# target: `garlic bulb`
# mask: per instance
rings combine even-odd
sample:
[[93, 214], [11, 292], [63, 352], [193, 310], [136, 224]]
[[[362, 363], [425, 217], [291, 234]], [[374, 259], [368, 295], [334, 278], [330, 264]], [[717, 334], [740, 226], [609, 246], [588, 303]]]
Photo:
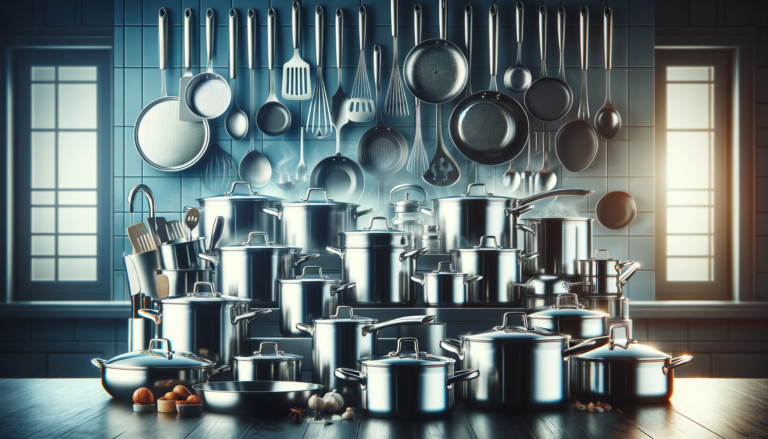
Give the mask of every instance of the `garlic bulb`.
[[316, 395], [312, 395], [309, 400], [308, 403], [308, 407], [312, 410], [317, 413], [322, 413], [326, 405], [324, 400]]
[[323, 399], [325, 406], [325, 410], [330, 413], [336, 413], [342, 408], [344, 404], [344, 400], [342, 396], [338, 394], [336, 388], [331, 392], [326, 394]]
[[350, 407], [348, 407], [345, 412], [345, 413], [342, 414], [341, 417], [343, 420], [354, 420], [354, 409]]

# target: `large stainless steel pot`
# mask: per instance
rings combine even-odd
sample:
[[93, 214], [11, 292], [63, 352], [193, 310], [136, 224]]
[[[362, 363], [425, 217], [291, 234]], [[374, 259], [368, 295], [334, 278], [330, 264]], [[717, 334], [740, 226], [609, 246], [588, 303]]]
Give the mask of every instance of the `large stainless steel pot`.
[[[446, 416], [452, 412], [454, 405], [454, 384], [471, 380], [477, 378], [479, 374], [477, 370], [472, 369], [453, 372], [455, 360], [419, 351], [417, 339], [413, 338], [399, 338], [397, 350], [384, 355], [369, 356], [358, 360], [358, 370], [343, 368], [336, 368], [335, 377], [359, 384], [363, 412], [367, 415], [386, 418], [426, 418]], [[402, 347], [406, 343], [413, 343], [414, 352], [405, 352]]]
[[[134, 391], [142, 386], [150, 389], [156, 399], [169, 392], [177, 385], [183, 385], [189, 387], [195, 384], [207, 382], [213, 374], [229, 370], [227, 365], [216, 368], [214, 362], [187, 352], [176, 352], [172, 350], [171, 342], [167, 339], [152, 339], [147, 350], [134, 351], [116, 356], [109, 360], [95, 358], [91, 360], [92, 365], [100, 370], [102, 387], [113, 398], [124, 401], [131, 401]], [[156, 348], [156, 343], [165, 342], [165, 349]]]
[[[340, 233], [341, 241], [341, 248], [328, 247], [327, 250], [339, 256], [342, 260], [341, 278], [356, 284], [355, 288], [341, 291], [341, 303], [358, 307], [411, 306], [416, 303], [416, 290], [411, 278], [415, 271], [415, 259], [428, 252], [428, 248], [413, 248], [413, 234], [391, 229], [385, 217], [372, 217], [368, 227], [361, 230]], [[372, 229], [375, 220], [383, 221], [385, 229]]]
[[527, 314], [528, 323], [535, 327], [550, 329], [560, 334], [569, 336], [572, 340], [585, 340], [591, 338], [608, 335], [608, 315], [602, 312], [588, 310], [580, 303], [576, 294], [559, 294], [556, 300], [556, 304], [549, 307], [540, 308]]
[[519, 289], [515, 286], [522, 281], [522, 269], [521, 265], [539, 256], [535, 253], [526, 253], [522, 250], [507, 248], [498, 245], [496, 237], [492, 236], [481, 236], [479, 244], [471, 248], [454, 249], [450, 251], [452, 264], [459, 272], [472, 273], [483, 276], [481, 280], [467, 285], [467, 304], [478, 306], [492, 306], [515, 307], [521, 304], [521, 297]]
[[[218, 256], [213, 256], [209, 253], [201, 254], [200, 257], [213, 262], [216, 267], [216, 283], [222, 293], [231, 296], [245, 298], [255, 303], [267, 305], [273, 305], [278, 303], [277, 288], [277, 279], [292, 278], [296, 276], [296, 269], [301, 263], [320, 257], [317, 253], [301, 255], [302, 248], [272, 243], [267, 232], [250, 232], [246, 241], [239, 244], [218, 248]], [[259, 237], [263, 239], [263, 243], [257, 243], [253, 237]]]
[[[467, 192], [457, 196], [433, 199], [433, 213], [439, 226], [441, 253], [446, 253], [450, 250], [471, 247], [484, 235], [496, 236], [500, 240], [503, 247], [512, 248], [523, 248], [517, 241], [517, 230], [530, 230], [523, 227], [518, 227], [519, 216], [533, 209], [530, 203], [549, 197], [562, 196], [583, 196], [591, 194], [593, 190], [573, 189], [562, 189], [544, 192], [528, 197], [520, 199], [498, 196], [488, 192], [484, 184], [476, 183], [468, 185]], [[483, 186], [484, 194], [472, 196], [471, 191], [473, 186]], [[536, 252], [537, 250], [525, 247], [529, 251]]]
[[543, 274], [564, 276], [573, 281], [580, 281], [580, 270], [579, 259], [589, 259], [592, 249], [593, 219], [576, 217], [544, 217], [542, 218], [526, 218], [522, 220], [524, 225], [531, 229], [534, 233], [526, 233], [524, 237], [524, 247], [527, 251], [539, 253], [539, 258], [526, 264], [523, 269], [523, 274], [527, 277]]
[[[438, 269], [432, 272], [424, 273], [423, 277], [412, 276], [411, 279], [423, 286], [424, 298], [425, 305], [429, 307], [459, 307], [464, 306], [467, 302], [467, 287], [470, 283], [482, 280], [484, 276], [478, 275], [471, 275], [459, 272], [453, 269], [453, 265], [447, 261], [442, 261], [438, 263]], [[449, 268], [443, 269], [444, 265]]]
[[[330, 279], [326, 276], [323, 276], [321, 267], [313, 266], [304, 266], [301, 274], [294, 279], [278, 279], [279, 310], [280, 308], [279, 323], [280, 332], [287, 337], [295, 337], [306, 336], [306, 333], [296, 328], [297, 323], [306, 322], [333, 314], [339, 304], [339, 292], [345, 289], [355, 287], [355, 283], [346, 283], [342, 280]], [[318, 275], [310, 276], [307, 270], [317, 270]]]
[[[647, 346], [637, 344], [637, 340], [630, 340], [628, 325], [621, 324], [610, 327], [610, 339], [608, 344], [592, 351], [572, 357], [572, 388], [574, 396], [611, 402], [640, 403], [660, 402], [668, 400], [672, 396], [674, 388], [674, 369], [694, 362], [694, 357], [689, 355], [673, 358], [669, 355]], [[624, 329], [627, 333], [624, 339], [616, 338], [618, 329]]]
[[[338, 202], [327, 198], [326, 190], [322, 188], [309, 188], [306, 197], [297, 202], [281, 203], [275, 208], [264, 208], [262, 211], [275, 217], [279, 220], [282, 237], [285, 244], [302, 248], [306, 252], [322, 252], [327, 246], [339, 246], [339, 233], [357, 229], [357, 218], [375, 211], [371, 209], [359, 210], [360, 205], [352, 203]], [[312, 191], [323, 192], [324, 200], [309, 200]]]
[[[335, 314], [328, 317], [313, 319], [312, 326], [301, 323], [296, 325], [297, 329], [304, 331], [312, 336], [312, 381], [323, 385], [326, 391], [338, 390], [349, 406], [357, 405], [359, 393], [357, 387], [348, 382], [338, 380], [334, 373], [337, 368], [357, 368], [357, 359], [377, 354], [378, 338], [378, 331], [391, 326], [427, 324], [435, 320], [435, 316], [410, 316], [379, 323], [377, 319], [362, 317], [354, 315], [353, 308], [348, 306], [338, 306]], [[341, 316], [341, 309], [347, 309], [349, 313], [348, 317]]]
[[[260, 195], [252, 189], [249, 182], [241, 181], [233, 183], [231, 190], [222, 196], [216, 196], [197, 199], [200, 212], [200, 223], [192, 232], [192, 238], [203, 236], [212, 229], [217, 216], [222, 216], [226, 219], [223, 232], [220, 239], [219, 246], [237, 245], [247, 240], [249, 233], [253, 231], [265, 231], [277, 243], [282, 243], [283, 238], [280, 227], [275, 217], [264, 212], [263, 208], [275, 208], [285, 199], [264, 195]], [[239, 185], [248, 187], [249, 193], [244, 195], [234, 194], [235, 188]]]
[[[248, 323], [257, 317], [270, 313], [270, 309], [250, 310], [250, 300], [236, 297], [224, 296], [215, 291], [214, 284], [209, 282], [197, 282], [192, 292], [186, 296], [172, 297], [158, 301], [159, 311], [145, 309], [139, 310], [140, 315], [153, 321], [159, 326], [159, 336], [171, 340], [180, 351], [190, 352], [209, 359], [219, 364], [231, 364], [231, 357], [248, 351]], [[200, 286], [207, 286], [212, 290], [208, 293], [199, 292]]]
[[[610, 258], [609, 253], [607, 249], [596, 249], [594, 257], [579, 261], [580, 265], [581, 282], [571, 284], [571, 287], [580, 286], [582, 293], [590, 295], [604, 295], [621, 296], [623, 287], [630, 279], [640, 267], [640, 263], [630, 260], [623, 261]], [[605, 252], [605, 259], [596, 259], [599, 252]]]
[[[233, 357], [233, 363], [232, 368], [235, 381], [301, 381], [301, 372], [303, 356], [291, 354], [287, 354], [279, 350], [276, 342], [264, 342], [259, 345], [259, 350], [247, 355], [238, 355]], [[267, 352], [264, 346], [274, 346], [274, 352]]]
[[[467, 406], [498, 410], [514, 408], [531, 409], [559, 407], [565, 404], [568, 398], [568, 375], [566, 359], [570, 356], [593, 349], [608, 342], [608, 336], [591, 339], [569, 348], [569, 338], [549, 329], [529, 326], [525, 313], [507, 312], [501, 326], [459, 334], [460, 340], [446, 339], [440, 344], [443, 348], [458, 355], [463, 368], [476, 369], [481, 373], [479, 379], [462, 383], [460, 393]], [[517, 322], [511, 322], [512, 318], [516, 318]]]
[[323, 386], [311, 383], [279, 381], [228, 381], [198, 384], [191, 387], [200, 399], [204, 409], [208, 411], [220, 413], [260, 415], [267, 413], [285, 415], [293, 407], [305, 407], [309, 398], [313, 395], [322, 394]]
[[206, 252], [205, 237], [189, 239], [179, 239], [160, 244], [157, 248], [159, 256], [160, 270], [176, 270], [199, 269], [206, 269], [210, 268], [208, 262], [199, 258], [198, 254]]

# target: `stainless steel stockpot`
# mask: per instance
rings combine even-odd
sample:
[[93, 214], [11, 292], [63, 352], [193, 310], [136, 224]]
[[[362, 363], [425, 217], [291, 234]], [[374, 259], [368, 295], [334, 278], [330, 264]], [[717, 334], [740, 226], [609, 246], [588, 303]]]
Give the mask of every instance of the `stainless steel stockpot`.
[[[261, 195], [252, 189], [249, 182], [241, 181], [233, 183], [231, 190], [223, 195], [197, 199], [200, 216], [199, 226], [192, 230], [192, 238], [203, 236], [212, 229], [217, 216], [222, 216], [226, 219], [220, 240], [219, 245], [224, 246], [235, 245], [248, 240], [249, 233], [253, 231], [264, 231], [277, 243], [283, 243], [281, 230], [275, 217], [264, 212], [263, 208], [275, 208], [285, 200], [283, 198]], [[248, 186], [248, 194], [235, 194], [234, 192], [237, 186]]]
[[[432, 272], [424, 273], [423, 277], [412, 276], [411, 279], [423, 286], [424, 298], [425, 305], [429, 307], [457, 307], [464, 306], [467, 302], [467, 287], [470, 283], [482, 280], [484, 276], [478, 275], [470, 275], [466, 273], [461, 273], [453, 269], [453, 265], [447, 261], [442, 261], [438, 263], [438, 269]], [[443, 269], [444, 265], [449, 268]]]
[[521, 304], [520, 290], [515, 286], [522, 281], [522, 264], [537, 257], [537, 253], [526, 253], [522, 250], [507, 248], [498, 245], [496, 236], [481, 236], [479, 244], [471, 248], [454, 249], [450, 251], [453, 266], [460, 272], [481, 275], [482, 279], [467, 285], [467, 304], [478, 306], [494, 306], [515, 307]]
[[523, 269], [523, 274], [527, 277], [543, 274], [564, 276], [573, 281], [580, 281], [580, 268], [579, 261], [590, 257], [592, 251], [593, 219], [577, 217], [545, 217], [541, 218], [523, 218], [523, 224], [533, 231], [524, 235], [524, 247], [527, 251], [539, 253], [539, 258], [526, 264]]
[[[296, 324], [297, 328], [308, 333], [312, 336], [312, 382], [324, 385], [324, 391], [331, 391], [335, 389], [343, 396], [347, 405], [352, 406], [357, 405], [359, 393], [357, 386], [345, 381], [339, 381], [333, 372], [338, 368], [356, 368], [358, 359], [377, 354], [378, 338], [378, 331], [385, 328], [394, 326], [427, 324], [435, 320], [435, 316], [410, 316], [379, 323], [377, 319], [362, 317], [354, 315], [353, 308], [348, 306], [338, 306], [335, 314], [331, 316], [312, 320], [312, 326], [302, 323]], [[341, 309], [347, 309], [349, 313], [348, 317], [341, 316]]]
[[[259, 350], [247, 355], [238, 355], [233, 357], [232, 368], [235, 381], [301, 381], [301, 372], [303, 356], [291, 354], [287, 354], [279, 350], [276, 342], [264, 342], [260, 343]], [[274, 347], [274, 352], [266, 352], [265, 347], [270, 345]]]
[[210, 269], [209, 263], [199, 258], [198, 254], [206, 252], [205, 237], [190, 239], [180, 239], [162, 243], [156, 247], [159, 257], [160, 270]]
[[[605, 295], [622, 296], [622, 288], [630, 279], [640, 267], [640, 263], [630, 260], [623, 261], [610, 258], [608, 249], [596, 249], [593, 258], [578, 261], [580, 264], [581, 282], [572, 283], [570, 287], [576, 287], [580, 285], [582, 293], [592, 295]], [[605, 259], [596, 259], [599, 252], [605, 252]]]
[[[215, 369], [215, 363], [211, 361], [188, 352], [176, 352], [172, 350], [171, 342], [167, 339], [151, 339], [148, 349], [129, 352], [112, 358], [108, 360], [97, 358], [91, 360], [92, 365], [100, 370], [102, 386], [109, 395], [116, 399], [124, 401], [132, 401], [134, 391], [141, 387], [148, 387], [156, 399], [169, 392], [177, 385], [183, 385], [189, 387], [195, 384], [207, 382], [211, 376], [217, 373], [229, 370], [230, 366], [221, 366]], [[165, 349], [156, 348], [156, 344], [163, 342], [166, 344]]]
[[[342, 260], [341, 278], [356, 284], [356, 288], [346, 289], [341, 292], [341, 304], [360, 307], [403, 306], [413, 306], [416, 302], [416, 290], [411, 278], [415, 271], [415, 259], [428, 252], [428, 248], [413, 248], [413, 234], [391, 229], [385, 217], [372, 217], [368, 227], [361, 230], [340, 233], [341, 241], [341, 248], [328, 247], [327, 250], [339, 256]], [[374, 229], [373, 225], [376, 220], [383, 221], [384, 229]]]
[[[216, 363], [230, 365], [232, 357], [248, 351], [248, 323], [257, 317], [270, 313], [270, 309], [250, 310], [250, 300], [242, 298], [221, 295], [216, 291], [213, 282], [196, 282], [192, 293], [185, 296], [167, 298], [158, 301], [159, 311], [148, 309], [141, 309], [138, 314], [153, 321], [158, 327], [160, 337], [172, 340], [177, 349], [210, 359]], [[198, 291], [201, 286], [208, 286], [211, 291], [207, 293]]]
[[[308, 188], [306, 197], [297, 202], [281, 203], [275, 208], [264, 208], [262, 211], [275, 217], [279, 220], [279, 224], [284, 243], [288, 245], [302, 248], [306, 252], [321, 252], [328, 246], [339, 246], [339, 233], [357, 229], [357, 218], [375, 211], [371, 209], [359, 210], [360, 205], [352, 203], [338, 202], [327, 198], [326, 190], [322, 188]], [[309, 200], [312, 191], [322, 192], [325, 200]]]
[[[517, 230], [531, 231], [524, 227], [518, 227], [519, 216], [533, 209], [531, 203], [544, 198], [559, 196], [583, 196], [591, 194], [593, 190], [573, 189], [562, 189], [544, 192], [528, 197], [520, 199], [492, 195], [482, 182], [468, 185], [467, 192], [457, 196], [433, 199], [433, 212], [439, 227], [441, 253], [447, 254], [450, 250], [470, 247], [479, 241], [482, 236], [488, 235], [495, 236], [500, 240], [503, 247], [512, 248], [523, 248], [517, 241]], [[471, 191], [473, 186], [483, 186], [484, 194], [472, 196]], [[528, 251], [537, 251], [525, 246]]]
[[[639, 403], [662, 402], [667, 400], [672, 396], [674, 388], [674, 369], [694, 362], [694, 356], [683, 356], [675, 358], [650, 347], [638, 344], [636, 340], [630, 340], [628, 325], [623, 324], [611, 326], [608, 344], [592, 351], [572, 357], [572, 389], [574, 396], [612, 402]], [[616, 338], [617, 329], [623, 329], [627, 332], [624, 339]]]
[[[467, 406], [499, 410], [512, 408], [533, 409], [559, 407], [565, 404], [568, 398], [568, 384], [567, 357], [596, 348], [608, 341], [608, 336], [591, 339], [569, 348], [569, 338], [546, 328], [529, 326], [525, 313], [507, 312], [501, 326], [459, 334], [460, 340], [446, 339], [440, 344], [443, 348], [459, 356], [463, 368], [479, 370], [479, 379], [461, 383], [460, 394]], [[511, 316], [517, 317], [518, 323], [510, 324]]]
[[[301, 274], [295, 278], [278, 280], [279, 312], [279, 326], [281, 334], [287, 337], [295, 337], [306, 336], [306, 333], [296, 328], [297, 323], [312, 321], [314, 319], [333, 314], [339, 304], [339, 292], [345, 289], [355, 287], [355, 283], [346, 283], [342, 280], [329, 279], [327, 276], [323, 276], [321, 267], [313, 266], [304, 266]], [[318, 275], [314, 276], [309, 275], [308, 270], [317, 270]]]
[[[399, 338], [397, 350], [384, 355], [377, 355], [361, 358], [358, 362], [358, 370], [343, 368], [336, 368], [335, 377], [359, 384], [361, 405], [364, 413], [373, 417], [394, 418], [426, 418], [447, 416], [454, 409], [454, 384], [478, 378], [478, 370], [463, 370], [454, 372], [454, 359], [420, 352], [416, 338]], [[402, 347], [406, 343], [413, 343], [414, 352], [405, 352]]]
[[[212, 256], [208, 252], [199, 256], [214, 263], [216, 267], [216, 283], [224, 294], [248, 299], [255, 303], [264, 304], [274, 304], [278, 303], [277, 290], [277, 280], [296, 277], [296, 267], [302, 263], [317, 258], [320, 254], [301, 255], [302, 248], [278, 244], [270, 241], [269, 236], [266, 232], [250, 232], [248, 236], [248, 240], [237, 245], [222, 247], [217, 250], [218, 256]], [[263, 239], [262, 243], [255, 242], [254, 237], [259, 237]]]
[[569, 336], [572, 340], [581, 340], [608, 335], [608, 315], [602, 312], [585, 309], [584, 305], [580, 304], [577, 294], [559, 294], [556, 300], [556, 304], [549, 307], [542, 307], [527, 314], [528, 321], [532, 326], [550, 329], [560, 334]]

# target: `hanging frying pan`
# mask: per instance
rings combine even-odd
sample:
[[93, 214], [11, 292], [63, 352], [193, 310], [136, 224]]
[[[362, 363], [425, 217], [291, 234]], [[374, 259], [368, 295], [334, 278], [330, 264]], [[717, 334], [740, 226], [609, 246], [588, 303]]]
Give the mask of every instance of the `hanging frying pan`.
[[180, 171], [195, 165], [204, 155], [209, 145], [210, 130], [208, 122], [204, 120], [198, 122], [180, 121], [179, 116], [179, 97], [167, 96], [165, 81], [167, 25], [167, 16], [165, 8], [160, 8], [159, 15], [159, 66], [161, 73], [161, 97], [148, 104], [141, 112], [137, 119], [134, 130], [134, 143], [139, 156], [150, 166], [161, 171]]
[[495, 4], [490, 6], [489, 15], [489, 44], [491, 81], [489, 90], [478, 92], [462, 99], [450, 115], [449, 130], [452, 141], [460, 152], [472, 161], [487, 165], [497, 165], [508, 162], [518, 155], [525, 147], [529, 126], [529, 122], [524, 109], [517, 101], [508, 95], [498, 92], [496, 77], [498, 50], [498, 8]]
[[635, 219], [637, 212], [637, 206], [635, 201], [628, 193], [621, 191], [614, 191], [603, 196], [598, 202], [595, 210], [596, 216], [601, 225], [609, 229], [620, 229], [629, 225]]
[[547, 20], [547, 9], [543, 4], [539, 9], [539, 27], [541, 62], [541, 69], [540, 78], [531, 84], [524, 96], [524, 103], [529, 112], [536, 118], [543, 121], [553, 121], [564, 117], [572, 107], [573, 95], [572, 91], [565, 81], [564, 66], [564, 55], [565, 9], [562, 5], [558, 10], [558, 39], [560, 54], [560, 63], [559, 78], [548, 77], [546, 66], [546, 42]]
[[215, 18], [213, 9], [208, 9], [206, 13], [207, 70], [198, 74], [189, 82], [185, 91], [186, 101], [192, 114], [203, 119], [213, 119], [219, 117], [229, 108], [232, 99], [230, 86], [227, 80], [213, 71], [213, 53], [215, 29]]
[[403, 68], [404, 81], [409, 91], [417, 98], [424, 102], [432, 104], [440, 104], [448, 102], [458, 96], [463, 90], [467, 82], [468, 74], [468, 63], [463, 53], [458, 46], [447, 40], [447, 0], [440, 0], [439, 22], [440, 38], [427, 40], [415, 46], [406, 56]]

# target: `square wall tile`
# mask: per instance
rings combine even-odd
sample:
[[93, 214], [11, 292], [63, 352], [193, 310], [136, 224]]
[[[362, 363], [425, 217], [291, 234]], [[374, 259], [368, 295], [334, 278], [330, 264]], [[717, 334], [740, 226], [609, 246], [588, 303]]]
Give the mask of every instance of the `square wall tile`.
[[113, 63], [115, 67], [124, 67], [124, 27], [120, 26], [114, 26]]
[[125, 38], [124, 39], [124, 56], [125, 60], [124, 65], [126, 67], [142, 67], [142, 56], [143, 52], [142, 47], [142, 27], [126, 26], [124, 29]]
[[728, 353], [724, 354], [713, 354], [713, 378], [764, 378], [766, 369], [768, 371], [768, 354], [747, 354]]
[[629, 28], [629, 67], [654, 67], [655, 63], [655, 27], [646, 27], [634, 26]]
[[728, 319], [689, 319], [689, 340], [705, 341], [728, 340]]
[[629, 161], [630, 165], [629, 171], [631, 176], [636, 177], [650, 177], [655, 176], [655, 155], [654, 128], [644, 127], [631, 127], [630, 132], [629, 151], [630, 157]]
[[654, 341], [684, 341], [688, 340], [688, 323], [687, 319], [650, 319], [648, 324], [649, 334], [649, 340]]
[[638, 262], [643, 270], [655, 270], [655, 238], [651, 237], [629, 237], [629, 259]]
[[629, 72], [629, 96], [630, 102], [628, 124], [630, 126], [653, 126], [655, 122], [654, 95], [654, 69], [650, 68], [631, 68]]
[[616, 177], [627, 176], [629, 169], [629, 142], [625, 140], [608, 140], [607, 145], [607, 171], [609, 177]]
[[125, 25], [131, 25], [140, 26], [142, 23], [142, 2], [138, 0], [126, 0], [125, 3]]
[[641, 177], [631, 177], [629, 180], [629, 193], [633, 198], [637, 204], [638, 212], [655, 212], [655, 178]]
[[124, 127], [114, 127], [113, 130], [113, 174], [115, 177], [119, 177], [123, 176], [124, 162]]
[[593, 249], [608, 249], [611, 258], [619, 260], [625, 260], [629, 259], [628, 240], [626, 237], [593, 237]]
[[143, 182], [152, 189], [155, 196], [156, 212], [181, 212], [181, 179], [173, 177], [144, 177]]
[[638, 213], [633, 221], [629, 226], [629, 232], [631, 236], [655, 236], [655, 213]]
[[126, 68], [124, 71], [124, 86], [125, 99], [124, 126], [133, 126], [137, 118], [143, 107], [142, 96], [142, 70], [137, 68]]
[[655, 272], [651, 271], [637, 271], [627, 285], [631, 285], [631, 290], [629, 296], [632, 301], [655, 301]]
[[628, 0], [629, 6], [629, 25], [655, 25], [655, 2], [646, 0]]

